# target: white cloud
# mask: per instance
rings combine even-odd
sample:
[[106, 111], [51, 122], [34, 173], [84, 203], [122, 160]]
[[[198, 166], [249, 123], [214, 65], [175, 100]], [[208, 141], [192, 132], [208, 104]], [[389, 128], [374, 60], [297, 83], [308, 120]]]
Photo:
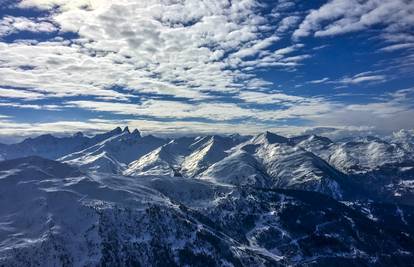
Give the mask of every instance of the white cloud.
[[316, 80], [309, 81], [308, 83], [313, 84], [321, 84], [326, 82], [329, 81], [329, 78], [325, 77], [324, 78]]
[[307, 102], [306, 98], [297, 96], [289, 95], [282, 93], [266, 93], [247, 91], [242, 91], [244, 92], [240, 92], [239, 97], [246, 102], [250, 103], [265, 104], [281, 104], [285, 105], [289, 103], [290, 102]]
[[373, 127], [363, 126], [339, 126], [341, 125], [329, 126], [328, 125], [323, 127], [309, 127], [299, 134], [310, 135], [318, 135], [327, 137], [332, 140], [336, 140], [344, 138], [355, 137], [362, 136], [360, 137], [365, 137], [371, 135], [375, 135], [379, 132]]
[[323, 5], [318, 9], [313, 10], [307, 15], [293, 35], [294, 39], [312, 35], [317, 37], [330, 36], [369, 29], [377, 26], [383, 28], [384, 37], [388, 40], [392, 40], [392, 36], [397, 35], [404, 35], [412, 37], [412, 26], [414, 23], [414, 6], [412, 1], [400, 0], [369, 0], [365, 1], [353, 0], [331, 0]]
[[241, 108], [234, 104], [228, 103], [208, 103], [192, 104], [174, 101], [152, 100], [148, 100], [140, 104], [133, 104], [114, 102], [82, 101], [69, 101], [68, 104], [84, 109], [99, 111], [109, 112], [117, 114], [141, 116], [150, 116], [158, 118], [186, 119], [187, 118], [203, 118], [215, 120], [229, 120], [250, 117], [254, 116], [251, 110]]
[[14, 98], [31, 100], [43, 98], [44, 96], [43, 94], [26, 90], [17, 89], [1, 88], [0, 86], [0, 94], [2, 98]]
[[393, 52], [399, 50], [411, 48], [414, 48], [414, 43], [399, 43], [401, 44], [396, 44], [387, 46], [380, 49], [380, 51], [387, 52]]
[[[192, 111], [183, 109], [175, 111], [171, 103], [163, 103], [175, 113], [171, 118], [167, 115], [161, 117], [171, 119], [167, 121], [160, 121], [152, 119], [138, 119], [116, 120], [94, 119], [83, 121], [63, 121], [43, 123], [32, 123], [16, 122], [5, 116], [0, 116], [0, 139], [10, 141], [11, 135], [18, 139], [25, 137], [46, 133], [66, 134], [81, 131], [93, 133], [112, 129], [120, 125], [127, 125], [151, 134], [173, 136], [189, 134], [232, 133], [253, 134], [267, 130], [277, 132], [281, 134], [288, 135], [303, 133], [314, 133], [336, 138], [346, 135], [351, 135], [381, 133], [388, 134], [396, 130], [404, 128], [414, 128], [414, 123], [412, 119], [414, 115], [414, 88], [400, 89], [393, 93], [382, 95], [380, 101], [364, 104], [344, 104], [320, 102], [316, 99], [308, 102], [299, 99], [294, 105], [282, 111], [274, 111], [258, 114], [250, 113], [251, 117], [271, 119], [276, 123], [262, 122], [258, 120], [247, 120], [243, 123], [217, 122], [219, 121], [205, 122], [183, 121], [179, 120], [181, 112], [196, 112], [197, 115], [207, 116], [218, 116], [214, 112], [214, 106], [204, 106], [197, 108], [191, 107]], [[88, 106], [93, 110], [107, 110], [113, 112], [122, 112], [126, 109], [135, 109], [133, 105], [125, 107], [124, 103], [107, 105], [101, 102], [76, 102], [72, 105], [83, 105]], [[284, 124], [282, 119], [288, 116], [309, 119], [312, 123], [305, 126], [295, 126]], [[256, 103], [266, 103], [260, 95], [245, 96], [248, 101]], [[222, 106], [220, 112], [227, 113], [236, 107]], [[160, 110], [155, 110], [153, 114], [146, 111], [144, 115], [159, 115]], [[147, 103], [146, 105], [160, 106], [162, 103]], [[231, 113], [223, 118], [232, 118]], [[126, 110], [128, 114], [136, 112]], [[208, 111], [209, 107], [212, 111]]]
[[18, 5], [23, 8], [33, 8], [33, 7], [46, 10], [54, 8], [59, 7], [66, 10], [69, 10], [74, 8], [89, 7], [93, 8], [98, 6], [103, 3], [104, 3], [104, 1], [98, 0], [24, 0], [18, 3]]
[[[184, 1], [162, 0], [129, 1], [91, 0], [23, 0], [18, 3], [21, 8], [36, 8], [46, 10], [49, 17], [35, 19], [10, 17], [1, 21], [6, 21], [3, 35], [21, 31], [46, 32], [55, 31], [59, 34], [72, 32], [76, 38], [69, 40], [58, 37], [51, 40], [16, 40], [12, 43], [0, 42], [0, 95], [10, 101], [0, 102], [0, 106], [31, 109], [47, 109], [51, 110], [74, 108], [140, 117], [145, 116], [174, 121], [174, 125], [181, 125], [187, 129], [192, 125], [199, 130], [216, 127], [236, 131], [248, 131], [225, 121], [243, 119], [269, 125], [282, 123], [288, 119], [302, 119], [318, 125], [335, 125], [348, 113], [357, 118], [357, 124], [361, 124], [360, 118], [375, 117], [378, 123], [385, 118], [392, 119], [399, 114], [404, 116], [410, 113], [407, 102], [390, 102], [384, 101], [363, 106], [341, 104], [319, 97], [306, 97], [291, 95], [280, 92], [265, 93], [263, 89], [275, 87], [273, 83], [255, 75], [260, 68], [278, 68], [292, 71], [312, 56], [304, 53], [305, 44], [288, 44], [279, 40], [298, 24], [300, 13], [283, 13], [293, 6], [293, 1], [277, 1], [278, 5], [269, 16], [262, 15], [260, 2], [255, 0], [228, 1], [224, 0], [188, 0]], [[374, 26], [384, 26], [378, 36], [387, 40], [384, 51], [407, 49], [414, 39], [406, 30], [412, 19], [411, 7], [404, 0], [386, 1], [372, 0], [360, 1], [331, 0], [320, 8], [309, 13], [294, 33], [294, 37], [315, 36], [327, 36], [368, 29]], [[381, 72], [367, 72], [333, 79], [325, 78], [308, 82], [312, 84], [333, 84], [342, 86], [386, 82], [390, 77]], [[93, 96], [93, 100], [69, 101], [65, 106], [43, 105], [28, 101], [43, 98], [64, 98], [76, 96]], [[188, 101], [160, 100], [143, 97], [144, 93], [174, 96], [191, 99]], [[166, 122], [151, 123], [147, 121], [145, 125], [178, 129]], [[215, 123], [182, 122], [189, 119], [210, 119]], [[38, 131], [50, 125], [36, 124], [27, 127]], [[271, 104], [275, 106], [272, 110], [266, 109], [263, 105]], [[133, 104], [132, 98], [140, 98], [140, 104]], [[114, 122], [105, 122], [106, 128], [114, 126]], [[116, 90], [113, 86], [118, 86], [126, 90]], [[404, 109], [399, 109], [397, 105], [402, 103]], [[222, 99], [214, 95], [226, 95]], [[60, 130], [63, 124], [56, 124]]]
[[393, 93], [387, 93], [379, 96], [379, 100], [377, 102], [373, 102], [362, 104], [355, 104], [343, 105], [339, 108], [333, 109], [328, 113], [313, 117], [312, 120], [316, 125], [346, 126], [361, 127], [370, 127], [373, 131], [380, 132], [391, 132], [400, 129], [405, 129], [414, 128], [414, 120], [412, 120], [414, 113], [414, 88], [409, 88], [405, 89], [399, 90]]
[[278, 32], [285, 32], [292, 29], [293, 28], [297, 25], [301, 18], [300, 16], [288, 16], [284, 18], [283, 18], [279, 24], [279, 25], [277, 29]]
[[57, 105], [49, 104], [51, 105], [33, 104], [26, 104], [11, 102], [0, 102], [0, 107], [9, 107], [23, 109], [45, 110], [50, 110], [54, 111], [61, 110], [61, 106]]
[[384, 75], [363, 75], [359, 74], [351, 77], [345, 77], [337, 81], [337, 83], [348, 85], [353, 84], [358, 84], [368, 82], [385, 82], [387, 79], [388, 78]]
[[11, 34], [22, 31], [39, 32], [54, 32], [58, 30], [53, 24], [47, 21], [40, 19], [31, 19], [24, 17], [20, 17], [4, 16], [0, 21], [0, 36], [3, 36]]
[[[301, 44], [286, 47], [277, 44], [280, 38], [275, 32], [276, 27], [286, 27], [294, 21], [293, 17], [275, 25], [272, 16], [261, 15], [262, 4], [255, 0], [228, 1], [224, 0], [207, 0], [167, 1], [155, 0], [141, 1], [123, 0], [119, 1], [103, 0], [23, 0], [17, 5], [22, 8], [35, 8], [52, 11], [48, 17], [31, 20], [25, 17], [26, 24], [37, 23], [37, 31], [41, 31], [41, 23], [48, 23], [61, 33], [72, 32], [80, 36], [69, 41], [59, 37], [49, 41], [33, 41], [23, 40], [12, 43], [0, 43], [0, 76], [5, 78], [0, 80], [0, 86], [6, 87], [29, 88], [48, 97], [65, 97], [85, 95], [95, 96], [102, 99], [110, 99], [127, 101], [131, 96], [143, 93], [165, 94], [199, 100], [209, 98], [207, 91], [213, 91], [235, 93], [245, 88], [260, 89], [261, 85], [268, 87], [271, 83], [257, 77], [250, 71], [265, 67], [286, 68], [292, 69], [309, 56], [300, 54]], [[112, 90], [113, 86], [126, 88], [128, 93]], [[14, 31], [24, 30], [30, 27], [15, 27]], [[31, 68], [21, 68], [29, 63]]]
[[[271, 110], [267, 109], [263, 109], [259, 106], [254, 108], [241, 106], [234, 103], [216, 103], [212, 102], [206, 103], [188, 103], [175, 101], [155, 100], [147, 100], [140, 104], [134, 104], [115, 102], [89, 101], [69, 101], [66, 105], [74, 107], [95, 111], [106, 112], [123, 115], [148, 116], [156, 118], [164, 118], [180, 120], [189, 118], [198, 119], [207, 119], [213, 121], [229, 121], [239, 119], [267, 121], [269, 123], [275, 123], [294, 118], [300, 118], [305, 120], [310, 117], [322, 114], [328, 112], [336, 105], [318, 98], [303, 98], [281, 94], [241, 93], [240, 97], [247, 102], [259, 104], [276, 103], [280, 105]], [[266, 101], [263, 97], [269, 97]]]
[[370, 71], [367, 72], [359, 73], [352, 76], [345, 76], [341, 78], [337, 79], [330, 79], [327, 77], [325, 77], [321, 79], [308, 81], [307, 83], [310, 84], [337, 84], [346, 86], [359, 84], [364, 83], [382, 83], [387, 81], [388, 77], [387, 76], [382, 74], [378, 74], [378, 72]]

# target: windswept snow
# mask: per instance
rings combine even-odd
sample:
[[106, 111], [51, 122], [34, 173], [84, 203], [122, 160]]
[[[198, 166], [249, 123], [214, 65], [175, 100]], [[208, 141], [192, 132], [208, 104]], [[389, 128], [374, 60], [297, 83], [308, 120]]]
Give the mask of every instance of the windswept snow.
[[200, 177], [205, 176], [212, 178], [218, 181], [241, 185], [249, 184], [249, 185], [284, 188], [301, 189], [323, 192], [338, 198], [341, 197], [341, 190], [338, 183], [343, 179], [343, 175], [334, 169], [322, 159], [313, 154], [302, 149], [286, 138], [267, 132], [254, 137], [250, 140], [233, 148], [230, 155], [219, 162], [210, 166]]
[[[132, 266], [138, 264], [142, 266], [191, 266], [201, 263], [221, 267], [225, 261], [229, 266], [252, 266], [303, 265], [310, 261], [331, 265], [340, 260], [347, 265], [353, 265], [358, 262], [369, 264], [369, 258], [377, 255], [377, 251], [383, 251], [378, 261], [385, 263], [404, 259], [408, 262], [412, 261], [412, 237], [400, 232], [389, 232], [390, 227], [380, 214], [375, 214], [377, 221], [372, 221], [362, 213], [324, 196], [313, 192], [243, 188], [179, 177], [145, 176], [135, 177], [93, 172], [88, 174], [81, 173], [73, 166], [37, 157], [0, 162], [0, 194], [2, 198], [0, 213], [0, 266], [90, 266], [101, 265]], [[412, 225], [414, 211], [404, 206], [399, 206], [393, 213], [402, 225]], [[403, 237], [409, 241], [397, 243]], [[356, 248], [360, 253], [353, 253]]]
[[227, 150], [231, 148], [240, 142], [238, 138], [219, 136], [205, 136], [207, 137], [189, 138], [179, 138], [168, 143], [141, 157], [130, 164], [124, 174], [127, 175], [165, 175], [178, 176], [193, 177], [207, 169], [210, 165], [224, 158], [227, 154]]
[[110, 137], [92, 146], [80, 151], [62, 157], [58, 160], [81, 167], [81, 169], [85, 170], [106, 172], [115, 173], [121, 173], [129, 163], [165, 143], [165, 140], [152, 136], [141, 137], [140, 133], [136, 130], [131, 134], [127, 128], [120, 133]]

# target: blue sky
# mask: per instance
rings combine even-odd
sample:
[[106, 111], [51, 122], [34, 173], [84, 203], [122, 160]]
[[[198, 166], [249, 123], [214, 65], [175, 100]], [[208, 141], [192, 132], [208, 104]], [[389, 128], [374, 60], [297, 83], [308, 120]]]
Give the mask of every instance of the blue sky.
[[332, 128], [353, 132], [388, 133], [404, 128], [414, 129], [414, 2], [405, 0], [332, 0], [328, 1], [182, 0], [112, 1], [106, 0], [22, 0], [24, 1], [0, 1], [0, 140], [9, 140], [29, 135], [47, 132], [66, 133], [82, 130], [88, 132], [110, 129], [118, 125], [127, 125], [158, 134], [221, 133], [239, 132], [249, 134], [269, 130], [289, 134]]

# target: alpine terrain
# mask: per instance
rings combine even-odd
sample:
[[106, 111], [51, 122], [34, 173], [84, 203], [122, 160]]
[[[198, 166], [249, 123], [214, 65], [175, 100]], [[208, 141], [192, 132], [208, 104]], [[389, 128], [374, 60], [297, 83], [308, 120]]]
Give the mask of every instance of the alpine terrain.
[[138, 129], [118, 128], [92, 137], [81, 133], [66, 137], [56, 137], [49, 134], [27, 139], [17, 144], [0, 144], [0, 266], [414, 266], [414, 138], [409, 132], [403, 131], [382, 138], [371, 136], [333, 140], [323, 136], [309, 135], [285, 137], [267, 131], [255, 136], [227, 135], [212, 135], [165, 138], [141, 134]]

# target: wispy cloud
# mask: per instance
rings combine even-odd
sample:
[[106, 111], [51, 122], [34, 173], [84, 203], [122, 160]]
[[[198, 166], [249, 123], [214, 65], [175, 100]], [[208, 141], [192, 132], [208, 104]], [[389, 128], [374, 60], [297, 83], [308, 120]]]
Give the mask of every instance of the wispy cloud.
[[411, 48], [414, 48], [414, 43], [402, 43], [400, 44], [396, 44], [387, 46], [380, 49], [380, 51], [387, 52], [393, 52], [399, 50]]
[[0, 94], [2, 98], [16, 98], [21, 99], [32, 100], [39, 99], [44, 97], [44, 94], [43, 94], [36, 92], [26, 90], [18, 89], [0, 88]]
[[358, 127], [366, 126], [378, 132], [389, 132], [404, 128], [409, 129], [414, 127], [414, 121], [411, 119], [414, 115], [414, 88], [406, 88], [391, 93], [387, 93], [380, 95], [377, 101], [368, 103], [343, 105], [339, 108], [331, 110], [331, 112], [313, 118], [313, 121], [317, 124], [323, 125], [344, 126], [353, 126]]
[[[84, 121], [63, 121], [27, 123], [23, 122], [17, 122], [6, 116], [0, 116], [0, 139], [13, 136], [18, 139], [32, 135], [46, 133], [67, 134], [81, 131], [92, 133], [108, 130], [120, 125], [127, 125], [131, 127], [138, 128], [144, 132], [161, 135], [205, 134], [210, 133], [232, 133], [237, 132], [245, 134], [252, 134], [267, 130], [278, 132], [282, 134], [317, 133], [336, 137], [351, 133], [356, 134], [361, 133], [365, 134], [376, 132], [388, 133], [403, 128], [414, 128], [414, 123], [411, 119], [414, 115], [413, 103], [414, 97], [414, 88], [408, 88], [381, 95], [377, 101], [366, 104], [353, 104], [327, 103], [321, 100], [305, 101], [301, 98], [288, 100], [298, 103], [281, 112], [272, 112], [265, 115], [252, 115], [261, 119], [265, 116], [274, 116], [274, 119], [282, 119], [289, 116], [309, 119], [311, 123], [303, 126], [293, 126], [285, 123], [271, 124], [257, 120], [245, 120], [242, 124], [223, 121], [213, 121], [199, 122], [179, 120], [181, 110], [168, 120], [148, 119], [92, 119]], [[126, 108], [135, 108], [134, 106], [106, 105], [101, 102], [89, 103], [71, 103], [78, 105], [87, 105], [92, 109], [107, 110], [119, 112]], [[267, 104], [271, 101], [263, 101], [262, 95], [245, 95], [244, 98], [251, 103]], [[216, 116], [214, 109], [211, 114], [202, 109], [195, 112], [204, 115]], [[228, 110], [235, 107], [227, 107], [230, 109], [219, 111], [224, 112], [231, 112]], [[282, 94], [279, 98], [286, 98]], [[278, 98], [276, 93], [273, 98]], [[231, 113], [227, 118], [232, 117]]]
[[321, 79], [313, 80], [312, 80], [307, 83], [314, 84], [321, 84], [329, 81], [329, 78], [327, 77], [325, 77]]
[[307, 102], [309, 99], [302, 97], [284, 94], [285, 93], [265, 93], [259, 92], [245, 91], [240, 93], [239, 98], [248, 103], [265, 104], [276, 104], [281, 103], [285, 105], [289, 104], [290, 103], [302, 102]]
[[43, 110], [49, 110], [54, 111], [61, 110], [62, 107], [58, 105], [50, 104], [51, 105], [37, 104], [27, 104], [15, 102], [0, 101], [0, 107], [11, 107], [20, 109], [24, 109]]
[[365, 1], [349, 0], [332, 0], [323, 5], [318, 9], [312, 10], [301, 23], [298, 29], [297, 28], [292, 36], [296, 39], [312, 35], [316, 37], [331, 36], [337, 35], [369, 29], [373, 27], [381, 28], [384, 35], [381, 36], [391, 41], [395, 35], [404, 36], [407, 38], [412, 38], [412, 26], [414, 22], [414, 15], [413, 17], [414, 7], [412, 1], [398, 0], [369, 0]]
[[[156, 119], [165, 118], [180, 120], [189, 118], [200, 119], [207, 119], [213, 121], [228, 121], [242, 119], [249, 119], [272, 122], [276, 122], [292, 118], [299, 118], [306, 119], [307, 116], [328, 112], [331, 104], [318, 99], [308, 99], [280, 94], [265, 94], [255, 93], [247, 94], [243, 93], [240, 98], [258, 104], [262, 104], [282, 102], [283, 106], [273, 110], [263, 109], [259, 107], [244, 107], [234, 103], [216, 103], [212, 102], [206, 103], [188, 103], [175, 101], [155, 100], [149, 100], [145, 101], [141, 104], [133, 104], [114, 102], [90, 101], [69, 101], [67, 105], [71, 106], [94, 111], [107, 112], [124, 115], [145, 116], [149, 116]], [[292, 105], [293, 101], [297, 105]], [[263, 97], [269, 97], [267, 100]]]
[[331, 79], [327, 77], [325, 77], [321, 79], [308, 81], [307, 83], [310, 84], [316, 84], [314, 85], [323, 84], [335, 84], [347, 86], [351, 85], [355, 85], [363, 83], [382, 83], [387, 81], [388, 80], [387, 76], [382, 74], [378, 74], [378, 72], [370, 71], [367, 72], [359, 73], [352, 76], [345, 76], [338, 79]]
[[387, 80], [387, 77], [384, 75], [375, 75], [364, 73], [360, 73], [362, 74], [358, 74], [351, 77], [345, 77], [335, 82], [342, 84], [348, 85], [351, 84], [357, 84], [369, 82], [383, 82]]

